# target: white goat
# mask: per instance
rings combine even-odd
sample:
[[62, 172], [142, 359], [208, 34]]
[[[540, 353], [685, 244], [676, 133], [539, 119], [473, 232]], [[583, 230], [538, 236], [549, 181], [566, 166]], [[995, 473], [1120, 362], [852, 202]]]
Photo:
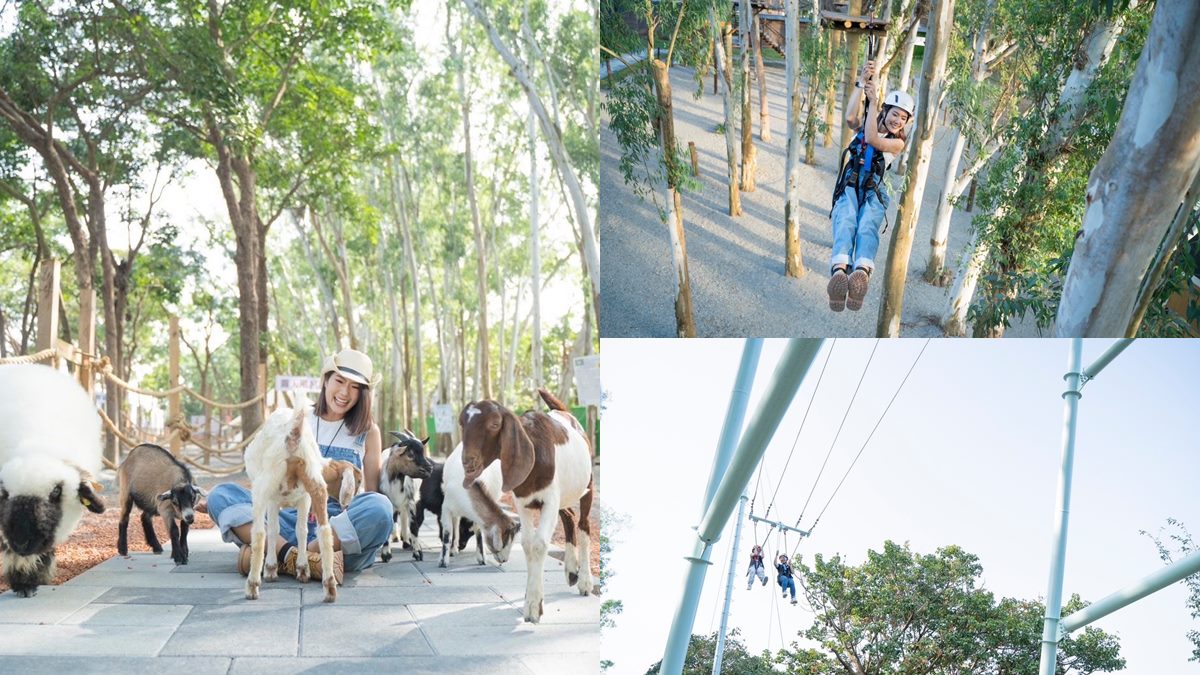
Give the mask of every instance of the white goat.
[[102, 454], [100, 419], [89, 395], [68, 375], [45, 365], [0, 365], [0, 388], [9, 398], [0, 410], [0, 541], [4, 544], [3, 563], [4, 575], [17, 595], [24, 597], [35, 595], [39, 585], [52, 582], [55, 572], [54, 547], [66, 541], [81, 519], [84, 509], [101, 514], [105, 504], [94, 494], [102, 489], [92, 478], [100, 471]]
[[[262, 576], [265, 551], [276, 551], [279, 532], [278, 512], [281, 507], [292, 506], [298, 510], [295, 529], [298, 545], [295, 576], [299, 582], [307, 582], [310, 574], [305, 546], [310, 508], [316, 518], [325, 602], [335, 602], [337, 583], [333, 573], [334, 556], [332, 528], [328, 521], [327, 504], [328, 490], [322, 473], [323, 461], [307, 419], [312, 407], [305, 407], [297, 410], [277, 409], [264, 423], [262, 428], [245, 450], [246, 471], [251, 480], [253, 519], [251, 549], [251, 565], [246, 585], [246, 599], [258, 599]], [[278, 563], [276, 554], [275, 562], [266, 564], [266, 581], [274, 581], [277, 577]]]
[[[569, 586], [575, 585], [581, 595], [588, 595], [594, 586], [590, 571], [590, 525], [588, 521], [592, 498], [592, 460], [590, 444], [578, 422], [561, 402], [543, 388], [538, 392], [551, 410], [549, 414], [531, 411], [519, 417], [495, 401], [485, 401], [469, 404], [460, 415], [464, 436], [462, 460], [465, 470], [462, 486], [470, 489], [472, 501], [485, 520], [488, 546], [494, 546], [493, 536], [502, 522], [495, 519], [494, 514], [500, 507], [473, 482], [499, 457], [503, 478], [503, 491], [512, 491], [521, 522], [522, 542], [527, 564], [527, 587], [524, 606], [524, 621], [537, 624], [544, 612], [543, 567], [550, 540], [556, 526], [555, 512], [562, 521], [566, 540], [564, 565]], [[577, 548], [574, 514], [568, 507], [578, 501], [580, 505]], [[543, 514], [535, 527], [534, 514]]]
[[[446, 567], [450, 556], [459, 550], [460, 522], [464, 518], [472, 521], [476, 539], [477, 561], [481, 565], [485, 563], [482, 541], [483, 523], [490, 523], [489, 548], [500, 564], [506, 562], [520, 523], [501, 510], [497, 502], [503, 485], [500, 463], [493, 463], [480, 473], [471, 484], [466, 482], [463, 464], [463, 444], [459, 443], [446, 461], [443, 471], [443, 484], [444, 497], [439, 518], [442, 537], [442, 552], [438, 567]], [[477, 506], [471, 495], [473, 483], [489, 498], [483, 502], [487, 517], [477, 511]]]

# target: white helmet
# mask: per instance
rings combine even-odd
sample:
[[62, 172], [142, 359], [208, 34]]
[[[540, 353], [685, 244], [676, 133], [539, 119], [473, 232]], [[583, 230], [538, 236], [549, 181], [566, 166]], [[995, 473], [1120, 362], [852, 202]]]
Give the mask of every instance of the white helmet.
[[886, 95], [884, 101], [884, 105], [896, 107], [907, 112], [910, 117], [914, 116], [915, 107], [915, 103], [912, 97], [906, 92], [899, 90], [894, 90]]

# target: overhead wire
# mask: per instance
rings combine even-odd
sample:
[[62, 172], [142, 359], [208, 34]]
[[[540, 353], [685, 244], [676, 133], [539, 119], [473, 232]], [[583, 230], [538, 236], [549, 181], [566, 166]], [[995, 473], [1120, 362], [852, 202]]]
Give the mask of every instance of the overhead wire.
[[767, 513], [764, 517], [768, 517], [770, 509], [773, 504], [781, 486], [785, 475], [802, 432], [810, 410], [817, 394], [825, 371], [836, 343], [835, 338], [826, 354], [825, 361], [819, 374], [817, 382], [803, 417], [799, 428], [785, 464], [779, 481], [769, 503]]
[[809, 504], [834, 448], [856, 399], [874, 356], [879, 346], [878, 338], [874, 345], [848, 405], [818, 473], [813, 483], [812, 487], [796, 522], [796, 527], [798, 527]]
[[840, 481], [809, 529], [810, 532], [814, 530], [831, 503], [846, 480], [885, 417], [907, 381], [929, 344], [931, 339], [927, 339], [908, 371], [864, 442], [862, 446]]

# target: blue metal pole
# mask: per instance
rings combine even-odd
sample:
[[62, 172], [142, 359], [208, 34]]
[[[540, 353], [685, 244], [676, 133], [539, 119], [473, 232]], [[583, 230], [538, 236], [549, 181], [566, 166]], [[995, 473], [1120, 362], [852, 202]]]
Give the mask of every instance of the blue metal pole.
[[1046, 601], [1039, 675], [1055, 675], [1056, 659], [1058, 640], [1058, 625], [1061, 614], [1063, 578], [1066, 548], [1078, 408], [1082, 375], [1081, 366], [1082, 338], [1072, 338], [1068, 360], [1068, 371], [1064, 377], [1067, 383], [1067, 389], [1062, 395], [1065, 401], [1062, 440], [1062, 456], [1059, 483], [1055, 531]]
[[1091, 379], [1095, 377], [1135, 340], [1132, 338], [1124, 338], [1118, 340], [1094, 362], [1082, 371], [1086, 379]]
[[698, 528], [700, 540], [710, 542], [716, 540], [728, 519], [739, 496], [749, 481], [769, 442], [792, 401], [805, 375], [822, 347], [823, 339], [791, 339], [755, 415], [747, 425], [726, 475], [719, 486], [710, 505]]
[[1065, 635], [1089, 624], [1111, 613], [1200, 571], [1200, 551], [1195, 551], [1183, 559], [1163, 568], [1157, 572], [1128, 587], [1124, 588], [1085, 608], [1070, 615], [1063, 619], [1061, 634]]
[[724, 602], [717, 642], [712, 675], [719, 675], [723, 659], [723, 655], [727, 625], [732, 596], [738, 553], [740, 549], [740, 541], [744, 520], [744, 512], [748, 498], [744, 491], [739, 500], [734, 540], [731, 549], [729, 569]]
[[666, 675], [679, 675], [682, 670], [707, 567], [712, 543], [719, 535], [782, 418], [821, 347], [821, 339], [790, 339], [756, 413], [747, 426], [727, 469], [701, 522], [692, 555], [686, 558], [690, 563], [681, 600], [673, 619], [660, 671]]
[[725, 473], [730, 461], [738, 439], [741, 433], [749, 397], [761, 352], [762, 338], [750, 338], [745, 341], [742, 356], [718, 445], [716, 456], [705, 493], [702, 511], [707, 510], [718, 485]]

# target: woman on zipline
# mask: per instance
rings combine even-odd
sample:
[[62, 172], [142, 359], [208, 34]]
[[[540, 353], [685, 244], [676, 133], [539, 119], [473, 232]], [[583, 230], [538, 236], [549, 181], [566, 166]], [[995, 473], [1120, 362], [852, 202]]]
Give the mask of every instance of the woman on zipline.
[[[833, 239], [830, 280], [827, 287], [831, 311], [839, 312], [848, 307], [855, 311], [861, 309], [879, 245], [880, 231], [890, 201], [883, 176], [895, 157], [905, 148], [908, 127], [915, 107], [912, 97], [904, 91], [891, 91], [883, 100], [881, 109], [875, 75], [875, 62], [868, 59], [855, 86], [854, 103], [846, 110], [845, 119], [846, 125], [859, 131], [843, 154], [843, 163], [833, 195], [831, 215]], [[865, 117], [859, 118], [860, 108], [857, 92], [865, 87], [867, 106]]]
[[767, 578], [765, 572], [763, 554], [761, 546], [757, 545], [752, 547], [750, 560], [750, 564], [747, 571], [747, 590], [750, 590], [756, 576], [760, 579], [763, 586], [767, 584]]

